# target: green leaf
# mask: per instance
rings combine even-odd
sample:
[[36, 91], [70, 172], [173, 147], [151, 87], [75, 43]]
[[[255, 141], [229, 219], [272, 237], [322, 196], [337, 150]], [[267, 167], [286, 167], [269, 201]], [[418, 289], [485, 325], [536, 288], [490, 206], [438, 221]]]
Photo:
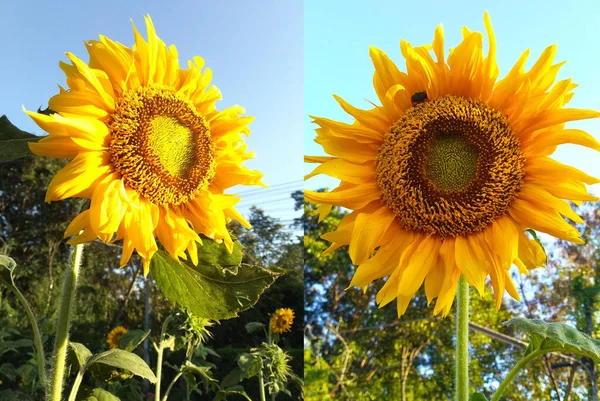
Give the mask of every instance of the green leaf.
[[79, 392], [76, 399], [78, 401], [120, 401], [120, 399], [107, 391], [103, 389], [99, 388], [93, 388], [95, 389], [87, 388], [83, 388]]
[[469, 400], [470, 401], [488, 401], [488, 399], [481, 393], [474, 393], [470, 395]]
[[246, 324], [245, 328], [248, 333], [251, 333], [260, 330], [265, 327], [265, 324], [258, 322], [248, 322], [250, 323]]
[[13, 272], [16, 266], [16, 262], [10, 257], [4, 255], [0, 255], [0, 282], [1, 282], [10, 287], [15, 287], [14, 279], [13, 276]]
[[42, 138], [21, 130], [12, 124], [4, 114], [0, 118], [0, 162], [13, 160], [30, 155], [31, 154], [27, 142], [34, 142]]
[[[244, 398], [249, 401], [253, 401], [252, 400], [246, 393], [242, 388], [241, 390], [237, 389], [232, 390], [228, 389], [224, 390], [219, 390], [216, 394], [212, 401], [222, 401], [227, 400], [229, 396], [239, 396], [244, 397]], [[238, 387], [242, 387], [240, 386], [235, 386]]]
[[80, 343], [70, 342], [69, 341], [69, 345], [67, 357], [67, 363], [72, 366], [75, 370], [79, 370], [81, 366], [84, 366], [92, 355], [91, 351], [84, 345]]
[[241, 369], [236, 367], [225, 376], [221, 382], [220, 385], [221, 388], [228, 388], [228, 387], [236, 385], [244, 379], [244, 373]]
[[206, 366], [198, 366], [187, 360], [182, 367], [182, 372], [187, 373], [193, 373], [198, 374], [202, 376], [209, 381], [214, 382], [218, 382], [218, 380], [214, 379], [211, 371], [210, 367]]
[[503, 323], [523, 331], [528, 335], [530, 342], [525, 354], [526, 355], [539, 350], [547, 350], [551, 352], [561, 351], [574, 353], [594, 359], [596, 362], [600, 362], [600, 340], [596, 340], [572, 327], [566, 324], [557, 322], [549, 323], [537, 319], [515, 318]]
[[140, 344], [141, 344], [151, 331], [151, 330], [144, 331], [137, 329], [135, 330], [131, 330], [121, 336], [119, 340], [119, 348], [128, 351], [132, 351]]
[[234, 318], [240, 312], [250, 308], [257, 302], [260, 296], [275, 280], [280, 275], [260, 267], [253, 267], [243, 264], [239, 266], [237, 274], [233, 274], [228, 270], [224, 270], [218, 266], [202, 265], [194, 266], [186, 262], [181, 263], [172, 259], [168, 254], [160, 250], [154, 254], [151, 264], [151, 272], [158, 286], [162, 291], [166, 298], [190, 310], [195, 316], [215, 320]]
[[1, 365], [0, 366], [0, 375], [2, 375], [8, 378], [9, 380], [14, 381], [16, 380], [17, 372], [13, 364], [9, 363], [5, 363]]
[[239, 356], [238, 361], [238, 365], [244, 374], [244, 378], [249, 378], [254, 376], [258, 374], [263, 367], [263, 362], [261, 357], [257, 355], [246, 353], [244, 353]]
[[17, 368], [17, 373], [22, 379], [24, 384], [27, 385], [33, 382], [38, 375], [38, 370], [37, 366], [30, 363], [25, 363]]
[[242, 261], [243, 254], [242, 253], [243, 246], [238, 242], [234, 242], [232, 254], [229, 252], [226, 246], [222, 243], [217, 243], [209, 238], [202, 236], [202, 245], [198, 246], [198, 264], [218, 267], [224, 270], [229, 270], [231, 273], [236, 274], [238, 268]]
[[153, 383], [156, 383], [156, 377], [152, 371], [144, 361], [137, 355], [127, 351], [119, 349], [113, 349], [91, 357], [88, 361], [85, 368], [91, 372], [94, 377], [103, 379], [107, 381], [122, 380], [130, 377], [136, 375], [146, 379]]

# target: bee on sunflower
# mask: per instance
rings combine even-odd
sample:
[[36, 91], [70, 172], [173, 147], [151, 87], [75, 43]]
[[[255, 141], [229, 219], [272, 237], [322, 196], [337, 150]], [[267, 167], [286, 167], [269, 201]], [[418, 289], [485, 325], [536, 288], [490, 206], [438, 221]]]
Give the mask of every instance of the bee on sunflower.
[[359, 265], [350, 284], [364, 289], [375, 280], [388, 277], [375, 299], [381, 308], [396, 299], [398, 316], [403, 315], [415, 294], [423, 285], [429, 303], [437, 299], [433, 313], [447, 316], [453, 303], [460, 276], [482, 293], [488, 276], [494, 289], [495, 305], [499, 308], [505, 291], [518, 300], [519, 296], [508, 270], [514, 264], [523, 275], [546, 262], [545, 252], [536, 239], [526, 235], [529, 228], [574, 243], [582, 243], [579, 232], [564, 219], [584, 223], [567, 202], [593, 201], [599, 199], [587, 192], [586, 184], [596, 184], [599, 180], [577, 169], [548, 158], [560, 144], [570, 143], [600, 150], [600, 143], [585, 131], [564, 127], [570, 121], [600, 117], [600, 113], [592, 110], [565, 108], [577, 86], [569, 79], [554, 82], [562, 63], [555, 63], [556, 45], [546, 48], [528, 72], [523, 68], [530, 52], [526, 50], [502, 80], [496, 60], [496, 39], [487, 12], [484, 18], [489, 44], [487, 55], [483, 53], [483, 34], [463, 28], [463, 41], [445, 56], [443, 28], [439, 26], [435, 31], [432, 45], [415, 47], [401, 40], [401, 51], [406, 61], [406, 72], [401, 72], [384, 52], [372, 47], [369, 52], [375, 68], [373, 84], [381, 105], [362, 111], [335, 95], [342, 109], [354, 118], [352, 125], [313, 116], [318, 127], [316, 140], [330, 156], [306, 156], [304, 161], [319, 164], [305, 179], [322, 173], [340, 180], [340, 186], [329, 192], [305, 191], [306, 200], [318, 205], [321, 220], [335, 204], [351, 210], [336, 230], [321, 237], [331, 242], [327, 254], [346, 244], [353, 263]]

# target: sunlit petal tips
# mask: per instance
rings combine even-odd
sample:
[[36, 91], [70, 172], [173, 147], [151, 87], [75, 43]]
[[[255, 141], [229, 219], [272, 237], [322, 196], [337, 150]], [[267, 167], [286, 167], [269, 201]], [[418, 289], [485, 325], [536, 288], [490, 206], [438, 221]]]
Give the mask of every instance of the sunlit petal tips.
[[[66, 231], [65, 236], [78, 235], [70, 241], [76, 243], [99, 239], [106, 242], [123, 239], [122, 265], [126, 264], [134, 250], [142, 257], [147, 275], [150, 260], [157, 249], [156, 237], [174, 258], [187, 259], [186, 250], [193, 252], [200, 233], [226, 244], [231, 251], [233, 242], [225, 226], [232, 219], [239, 220], [245, 227], [250, 226], [233, 207], [240, 198], [222, 193], [234, 185], [262, 185], [260, 172], [246, 168], [241, 163], [254, 156], [252, 152], [247, 152], [244, 137], [248, 135], [251, 117], [241, 116], [245, 111], [240, 105], [217, 111], [214, 103], [221, 98], [220, 90], [210, 84], [212, 74], [199, 56], [188, 62], [187, 69], [180, 69], [177, 50], [174, 46], [167, 47], [157, 35], [150, 17], [146, 16], [147, 42], [134, 27], [135, 45], [130, 48], [103, 36], [97, 41], [85, 42], [90, 57], [88, 63], [67, 52], [71, 64], [59, 63], [65, 73], [69, 90], [62, 90], [49, 100], [49, 107], [55, 114], [26, 113], [49, 135], [38, 142], [29, 144], [32, 152], [44, 156], [72, 159], [54, 178], [48, 187], [47, 202], [74, 197], [91, 199], [90, 208], [77, 217]], [[197, 255], [191, 255], [191, 262], [197, 261]]]
[[376, 298], [380, 307], [397, 298], [399, 315], [403, 314], [415, 293], [424, 286], [428, 302], [436, 301], [434, 314], [448, 315], [452, 305], [460, 274], [482, 293], [489, 278], [498, 309], [505, 291], [518, 298], [509, 270], [514, 264], [523, 274], [545, 263], [545, 255], [541, 246], [525, 232], [531, 228], [574, 243], [582, 243], [579, 231], [564, 219], [583, 222], [566, 201], [595, 200], [584, 185], [599, 183], [598, 179], [548, 158], [560, 144], [571, 143], [600, 151], [599, 142], [582, 130], [565, 128], [565, 122], [600, 117], [598, 111], [566, 108], [576, 86], [569, 80], [554, 82], [562, 63], [554, 63], [556, 46], [548, 47], [528, 72], [524, 67], [529, 53], [525, 52], [506, 76], [500, 79], [496, 58], [496, 41], [487, 12], [484, 19], [489, 45], [485, 55], [483, 49], [484, 34], [463, 29], [463, 41], [445, 56], [443, 29], [436, 29], [432, 45], [416, 47], [402, 40], [401, 51], [407, 63], [403, 73], [383, 51], [372, 47], [369, 51], [375, 69], [373, 83], [381, 105], [369, 110], [360, 110], [335, 95], [336, 102], [354, 119], [352, 125], [313, 116], [318, 127], [316, 140], [330, 156], [306, 156], [305, 161], [318, 165], [305, 179], [324, 174], [340, 180], [340, 186], [329, 192], [306, 191], [307, 200], [320, 205], [321, 220], [334, 205], [351, 209], [336, 231], [322, 236], [332, 244], [327, 253], [348, 244], [351, 260], [359, 266], [351, 283], [363, 289], [375, 280], [388, 277]]

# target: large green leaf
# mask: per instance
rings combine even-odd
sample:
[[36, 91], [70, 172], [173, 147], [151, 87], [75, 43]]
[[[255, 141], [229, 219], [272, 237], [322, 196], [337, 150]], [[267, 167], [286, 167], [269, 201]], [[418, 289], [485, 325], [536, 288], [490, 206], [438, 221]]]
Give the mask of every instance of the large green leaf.
[[190, 263], [176, 261], [163, 251], [157, 251], [152, 259], [151, 268], [152, 275], [165, 296], [170, 300], [190, 310], [195, 316], [214, 320], [234, 318], [242, 311], [250, 308], [257, 302], [260, 296], [275, 280], [280, 275], [264, 268], [241, 264], [238, 268], [237, 274], [233, 274], [229, 269], [224, 269], [219, 265], [202, 265], [194, 266]]
[[235, 274], [242, 261], [243, 256], [242, 251], [244, 247], [238, 242], [234, 242], [233, 247], [233, 251], [230, 253], [224, 244], [220, 244], [208, 238], [203, 237], [202, 245], [198, 247], [198, 264], [220, 267], [222, 269], [228, 270]]
[[76, 400], [79, 401], [120, 401], [120, 399], [107, 391], [100, 388], [93, 388], [95, 389], [87, 388], [83, 388], [78, 394]]
[[515, 318], [503, 323], [523, 331], [528, 335], [530, 342], [526, 351], [526, 355], [539, 350], [548, 350], [548, 352], [560, 351], [569, 352], [581, 355], [586, 356], [600, 362], [600, 340], [596, 340], [572, 327], [563, 323], [554, 322], [548, 323], [537, 319]]
[[481, 393], [474, 393], [470, 395], [469, 400], [470, 401], [488, 401], [488, 399]]
[[127, 351], [119, 349], [114, 349], [95, 355], [89, 359], [86, 365], [86, 370], [90, 371], [94, 377], [109, 381], [126, 379], [134, 375], [147, 379], [152, 383], [156, 383], [156, 377], [144, 360], [137, 355]]
[[145, 338], [150, 334], [150, 330], [145, 331], [137, 329], [135, 330], [131, 330], [121, 336], [119, 340], [119, 348], [132, 352], [139, 344], [143, 342]]
[[0, 118], [0, 162], [14, 160], [31, 154], [27, 142], [34, 142], [42, 138], [21, 130], [12, 124], [4, 114]]

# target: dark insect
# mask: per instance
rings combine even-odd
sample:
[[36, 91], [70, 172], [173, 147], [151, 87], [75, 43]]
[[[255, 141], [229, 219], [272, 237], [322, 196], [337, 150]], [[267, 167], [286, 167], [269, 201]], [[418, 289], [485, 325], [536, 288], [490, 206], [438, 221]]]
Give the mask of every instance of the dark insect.
[[422, 92], [418, 92], [412, 95], [411, 100], [413, 104], [413, 107], [417, 105], [416, 104], [424, 102], [428, 99], [427, 94], [428, 93], [424, 91]]
[[56, 113], [55, 111], [49, 108], [49, 107], [43, 110], [41, 108], [41, 106], [40, 106], [37, 111], [38, 113], [47, 115], [51, 115]]

